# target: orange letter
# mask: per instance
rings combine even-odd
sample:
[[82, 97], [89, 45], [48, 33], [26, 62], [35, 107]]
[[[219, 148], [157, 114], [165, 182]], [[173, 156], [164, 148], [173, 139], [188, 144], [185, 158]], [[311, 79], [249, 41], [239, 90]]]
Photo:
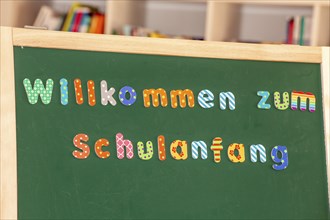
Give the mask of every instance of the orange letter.
[[159, 135], [158, 138], [158, 150], [159, 160], [164, 161], [162, 160], [166, 160], [166, 156], [165, 143], [165, 137], [161, 135]]
[[110, 152], [108, 151], [102, 151], [102, 147], [105, 146], [109, 146], [109, 141], [106, 139], [102, 138], [98, 140], [95, 143], [94, 149], [96, 154], [99, 158], [105, 159], [109, 157], [110, 156]]
[[76, 103], [80, 105], [83, 104], [83, 97], [81, 85], [81, 81], [80, 79], [76, 79], [75, 78], [74, 83], [76, 98]]
[[75, 158], [80, 159], [85, 159], [89, 156], [90, 152], [90, 150], [89, 146], [85, 143], [81, 142], [84, 141], [86, 141], [85, 142], [89, 140], [88, 136], [85, 134], [78, 134], [74, 137], [73, 142], [74, 146], [82, 150], [83, 151], [80, 151], [76, 150], [72, 153]]
[[94, 106], [96, 104], [95, 95], [95, 89], [94, 82], [93, 80], [89, 80], [87, 83], [88, 91], [88, 102], [90, 106]]
[[153, 105], [154, 107], [158, 107], [159, 106], [159, 102], [161, 102], [161, 106], [166, 107], [168, 104], [166, 91], [164, 89], [160, 88], [156, 89], [158, 90], [152, 89], [147, 89], [143, 90], [143, 94], [144, 104], [145, 107], [150, 107], [151, 101], [150, 102], [150, 97], [151, 95]]
[[190, 108], [194, 107], [195, 103], [194, 102], [194, 95], [192, 91], [188, 89], [184, 89], [186, 90], [171, 90], [170, 94], [171, 96], [171, 104], [172, 108], [178, 108], [177, 97], [179, 97], [179, 102], [181, 107], [184, 108], [186, 107], [186, 96], [188, 100], [188, 104]]

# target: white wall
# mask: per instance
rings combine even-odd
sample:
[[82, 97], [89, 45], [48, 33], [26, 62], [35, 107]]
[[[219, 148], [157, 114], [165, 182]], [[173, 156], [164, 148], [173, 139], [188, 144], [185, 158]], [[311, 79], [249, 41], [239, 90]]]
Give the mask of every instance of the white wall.
[[50, 2], [46, 0], [41, 1], [17, 0], [0, 0], [0, 9], [1, 7], [0, 16], [1, 26], [23, 27], [25, 26], [23, 25], [32, 25], [38, 13], [41, 6], [42, 5], [47, 4]]
[[241, 15], [239, 40], [246, 41], [285, 41], [286, 37], [286, 27], [288, 19], [293, 16], [298, 15], [307, 15], [311, 16], [313, 12], [312, 7], [301, 7], [279, 6], [271, 6], [243, 5], [241, 9]]
[[145, 26], [159, 31], [162, 33], [174, 35], [187, 35], [199, 37], [203, 37], [205, 32], [206, 10], [206, 3], [193, 3], [191, 2], [181, 3], [170, 1], [147, 1], [145, 7]]

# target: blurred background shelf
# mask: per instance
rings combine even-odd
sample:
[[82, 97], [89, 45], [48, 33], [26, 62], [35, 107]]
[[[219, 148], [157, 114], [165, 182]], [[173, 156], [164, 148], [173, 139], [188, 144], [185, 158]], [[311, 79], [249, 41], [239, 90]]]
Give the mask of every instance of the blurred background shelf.
[[[246, 0], [236, 1], [214, 1], [198, 0], [194, 1], [190, 0], [166, 1], [139, 0], [137, 1], [122, 0], [90, 1], [84, 0], [79, 2], [97, 7], [101, 12], [105, 13], [105, 23], [104, 30], [105, 34], [121, 33], [125, 25], [144, 27], [155, 30], [168, 35], [179, 36], [183, 35], [196, 37], [211, 41], [267, 42], [274, 43], [286, 42], [288, 18], [296, 16], [306, 16], [311, 18], [311, 29], [309, 39], [309, 45], [316, 46], [330, 46], [330, 4], [328, 0], [322, 1], [250, 1]], [[36, 17], [39, 9], [41, 5], [47, 4], [59, 13], [63, 13], [67, 12], [74, 1], [66, 0], [30, 1], [6, 1], [1, 1], [1, 25], [6, 25], [22, 27], [25, 25], [31, 25]]]
[[330, 22], [330, 6], [329, 1], [249, 1], [233, 1], [229, 2], [217, 1], [209, 1], [207, 10], [206, 37], [207, 40], [218, 41], [229, 41], [233, 39], [237, 39], [243, 41], [284, 41], [286, 33], [285, 25], [287, 20], [290, 16], [302, 15], [307, 16], [311, 16], [312, 20], [312, 25], [310, 45], [315, 46], [326, 46], [330, 45], [329, 35], [330, 29], [329, 20]]

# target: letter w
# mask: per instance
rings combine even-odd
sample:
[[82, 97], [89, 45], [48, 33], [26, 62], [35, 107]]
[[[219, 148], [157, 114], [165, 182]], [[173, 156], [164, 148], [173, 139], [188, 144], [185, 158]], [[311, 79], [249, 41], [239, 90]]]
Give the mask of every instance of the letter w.
[[38, 101], [39, 94], [43, 104], [49, 104], [51, 101], [52, 94], [53, 88], [54, 83], [52, 79], [47, 79], [46, 84], [46, 88], [45, 88], [43, 83], [42, 80], [38, 79], [35, 80], [33, 89], [29, 79], [25, 78], [23, 81], [23, 82], [28, 99], [29, 103], [32, 104], [36, 104]]

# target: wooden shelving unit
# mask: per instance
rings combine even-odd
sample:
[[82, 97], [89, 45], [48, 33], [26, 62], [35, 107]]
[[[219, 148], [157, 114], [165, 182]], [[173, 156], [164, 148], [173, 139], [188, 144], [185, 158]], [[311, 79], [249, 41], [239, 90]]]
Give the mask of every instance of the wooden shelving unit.
[[[274, 6], [280, 6], [292, 8], [300, 8], [298, 7], [309, 8], [312, 12], [312, 27], [310, 43], [313, 46], [330, 46], [330, 31], [329, 26], [330, 6], [329, 1], [314, 1], [310, 0], [306, 1], [250, 1], [246, 0], [236, 1], [216, 1], [196, 0], [198, 1], [180, 0], [182, 1], [171, 2], [171, 4], [176, 4], [178, 2], [187, 4], [204, 4], [206, 7], [204, 31], [204, 39], [210, 41], [231, 41], [234, 39], [239, 39], [240, 31], [239, 27], [241, 22], [242, 7], [249, 5], [262, 6], [271, 8]], [[149, 1], [125, 1], [107, 0], [105, 8], [106, 16], [106, 33], [111, 34], [112, 30], [121, 28], [126, 24], [143, 26], [145, 22], [146, 7], [145, 6]]]
[[[280, 32], [273, 27], [276, 27], [282, 31], [281, 37], [277, 37], [277, 41], [283, 41], [285, 34], [285, 15], [281, 15], [281, 10], [292, 11], [301, 9], [309, 11], [312, 18], [312, 27], [310, 39], [310, 45], [315, 46], [330, 46], [330, 4], [328, 0], [319, 1], [307, 0], [299, 1], [295, 0], [261, 1], [239, 0], [226, 1], [214, 0], [210, 1], [204, 0], [181, 0], [171, 1], [137, 0], [113, 0], [99, 1], [77, 0], [81, 2], [94, 5], [100, 8], [106, 15], [105, 34], [111, 34], [113, 30], [120, 30], [126, 24], [153, 28], [166, 34], [181, 35], [190, 35], [203, 38], [209, 41], [240, 41], [249, 40], [253, 41], [253, 39], [242, 39], [242, 32], [247, 29], [253, 30], [258, 37], [262, 38], [262, 33], [273, 31], [274, 32]], [[42, 4], [49, 4], [57, 10], [62, 8], [64, 13], [75, 0], [66, 0], [64, 1], [54, 0], [44, 2], [38, 1], [33, 1], [28, 3], [24, 1], [1, 1], [1, 25], [10, 26], [21, 27], [32, 24]], [[250, 23], [242, 29], [242, 26], [246, 25], [246, 15], [243, 11], [248, 7], [255, 7], [262, 11], [264, 8], [277, 11], [276, 13], [280, 14], [282, 23], [278, 22], [272, 26], [266, 22], [272, 23], [273, 17], [265, 14], [257, 20], [264, 22], [263, 30], [259, 27]], [[266, 38], [262, 41], [273, 41]], [[159, 4], [156, 8], [153, 6]]]
[[330, 12], [330, 5], [328, 1], [258, 1], [245, 1], [233, 1], [229, 2], [217, 1], [208, 1], [208, 7], [206, 29], [206, 40], [217, 41], [227, 41], [233, 39], [238, 39], [238, 30], [234, 28], [239, 26], [240, 16], [240, 10], [242, 6], [247, 5], [255, 5], [260, 6], [260, 5], [272, 7], [273, 6], [300, 7], [309, 7], [313, 10], [312, 17], [312, 26], [311, 37], [310, 41], [312, 46], [330, 46], [330, 30], [329, 26]]

